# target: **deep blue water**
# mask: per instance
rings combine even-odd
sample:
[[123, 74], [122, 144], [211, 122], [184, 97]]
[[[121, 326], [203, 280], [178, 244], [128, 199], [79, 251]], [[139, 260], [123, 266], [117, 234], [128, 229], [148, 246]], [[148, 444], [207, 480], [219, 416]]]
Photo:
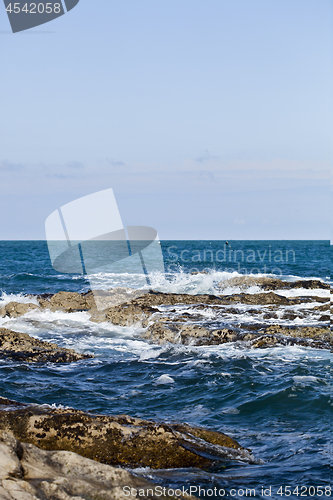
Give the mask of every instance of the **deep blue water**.
[[[223, 241], [162, 241], [162, 247], [165, 267], [165, 271], [172, 274], [180, 271], [191, 272], [206, 270], [237, 272], [241, 274], [272, 274], [279, 276], [317, 277], [329, 281], [331, 261], [329, 241], [268, 241], [229, 241], [227, 246]], [[43, 241], [0, 241], [0, 290], [10, 293], [55, 293], [60, 290], [75, 291], [81, 291], [90, 288], [87, 280], [79, 275], [60, 274], [52, 268], [47, 248], [47, 243]]]
[[[262, 463], [223, 463], [208, 471], [140, 471], [167, 486], [197, 485], [240, 490], [233, 498], [243, 498], [242, 489], [255, 488], [257, 498], [264, 498], [260, 488], [273, 486], [270, 498], [287, 498], [277, 493], [279, 486], [326, 486], [330, 484], [331, 414], [332, 410], [330, 368], [331, 355], [329, 351], [300, 347], [281, 347], [259, 350], [228, 344], [208, 347], [154, 346], [140, 339], [138, 327], [124, 328], [90, 322], [88, 313], [45, 313], [28, 313], [25, 317], [9, 320], [0, 319], [0, 325], [85, 352], [95, 353], [94, 359], [68, 365], [38, 365], [20, 364], [10, 361], [0, 361], [0, 395], [20, 401], [70, 406], [83, 410], [112, 414], [124, 413], [145, 418], [179, 421], [202, 425], [227, 433], [251, 450]], [[177, 292], [210, 293], [215, 282], [235, 273], [272, 273], [285, 279], [312, 277], [330, 281], [330, 245], [325, 241], [230, 241], [226, 247], [224, 241], [163, 241], [162, 246], [167, 277], [156, 277], [155, 283], [158, 289]], [[52, 269], [45, 242], [17, 242], [0, 242], [0, 305], [11, 300], [27, 300], [21, 294], [54, 293], [61, 290], [82, 291], [89, 289], [90, 283], [84, 276], [59, 274]], [[196, 270], [208, 270], [209, 275], [189, 275]], [[104, 277], [103, 283], [112, 284], [113, 277]], [[173, 381], [165, 382], [167, 374]], [[298, 498], [296, 493], [288, 498]]]

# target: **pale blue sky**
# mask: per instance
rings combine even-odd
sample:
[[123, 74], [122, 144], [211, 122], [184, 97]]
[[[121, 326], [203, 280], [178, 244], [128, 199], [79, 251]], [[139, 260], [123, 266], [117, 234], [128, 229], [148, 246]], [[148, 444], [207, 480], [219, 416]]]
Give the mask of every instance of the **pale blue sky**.
[[4, 7], [0, 5], [0, 52], [2, 72], [0, 102], [0, 239], [43, 239], [45, 218], [61, 205], [92, 192], [112, 186], [125, 224], [153, 225], [162, 239], [258, 239], [329, 238], [328, 217], [329, 188], [328, 171], [331, 154], [330, 134], [332, 127], [330, 36], [332, 13], [330, 0], [81, 0], [71, 12], [52, 22], [26, 32], [11, 34]]

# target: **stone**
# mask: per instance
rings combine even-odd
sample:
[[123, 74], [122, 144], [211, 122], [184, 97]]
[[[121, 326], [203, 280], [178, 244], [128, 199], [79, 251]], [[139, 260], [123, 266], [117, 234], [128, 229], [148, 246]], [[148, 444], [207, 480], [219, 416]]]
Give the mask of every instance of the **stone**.
[[28, 311], [38, 309], [40, 308], [36, 305], [32, 303], [26, 303], [10, 302], [1, 308], [0, 313], [0, 317], [4, 317], [15, 318], [26, 314]]
[[125, 500], [131, 488], [144, 493], [141, 497], [146, 498], [171, 498], [166, 495], [159, 495], [155, 490], [156, 485], [145, 479], [139, 477], [126, 470], [99, 463], [93, 460], [68, 451], [45, 451], [31, 444], [20, 443], [11, 433], [0, 431], [0, 499], [5, 500], [110, 500]]
[[72, 452], [93, 460], [110, 465], [132, 467], [149, 467], [153, 469], [165, 468], [208, 467], [217, 461], [236, 460], [255, 461], [254, 457], [236, 441], [223, 433], [185, 424], [176, 424], [150, 421], [124, 415], [118, 416], [95, 415], [72, 409], [55, 409], [42, 406], [21, 404], [0, 398], [0, 430], [12, 433], [19, 441], [32, 444], [44, 450], [62, 450]]
[[[318, 320], [317, 334], [313, 338], [311, 331], [297, 328], [280, 329], [279, 325], [274, 325], [274, 331], [266, 330], [265, 320], [281, 320], [293, 321], [300, 317], [306, 317], [307, 308], [297, 311], [286, 308], [281, 315], [280, 306], [289, 306], [307, 303], [323, 303], [310, 309], [322, 312], [329, 310], [330, 303], [326, 297], [311, 296], [287, 298], [272, 291], [253, 294], [241, 293], [221, 296], [205, 294], [199, 295], [165, 293], [149, 291], [142, 296], [142, 291], [136, 291], [129, 288], [116, 288], [109, 291], [96, 290], [81, 294], [74, 292], [59, 292], [54, 295], [45, 294], [37, 298], [42, 309], [48, 308], [52, 311], [60, 310], [65, 312], [88, 311], [92, 322], [109, 322], [121, 326], [138, 325], [142, 330], [142, 337], [158, 344], [169, 343], [179, 343], [187, 345], [214, 345], [228, 342], [249, 341], [249, 333], [259, 337], [277, 335], [277, 339], [285, 345], [298, 342], [302, 339], [302, 344], [320, 348], [332, 348], [332, 338], [322, 328], [322, 324], [328, 323], [330, 317], [323, 313]], [[267, 277], [245, 277], [232, 278], [228, 283], [252, 285], [260, 283], [262, 287], [288, 288], [304, 286], [306, 288], [327, 288], [327, 285], [317, 280], [301, 280], [291, 283]], [[224, 328], [223, 314], [243, 314], [243, 310], [234, 306], [238, 304], [254, 305], [247, 313], [261, 316], [260, 322], [248, 324], [236, 323], [230, 328]], [[31, 361], [56, 360], [70, 361], [69, 351], [62, 350], [62, 354], [58, 353], [52, 359], [40, 351], [42, 344], [37, 345], [34, 338], [34, 355], [31, 350], [25, 354]], [[34, 304], [9, 303], [2, 314], [16, 317], [38, 307]], [[10, 344], [16, 348], [4, 353], [4, 346], [0, 354], [15, 359], [24, 359], [23, 354], [18, 355], [17, 351], [24, 351], [16, 347], [22, 343], [15, 341]], [[216, 328], [216, 321], [211, 324], [201, 311], [209, 308], [214, 312], [214, 316], [219, 318], [222, 328]], [[186, 305], [191, 306], [191, 311], [181, 312], [179, 308], [172, 307]], [[106, 308], [101, 310], [96, 307], [96, 303]], [[164, 316], [167, 307], [169, 316]], [[260, 344], [253, 342], [253, 348]], [[13, 358], [13, 351], [17, 352]], [[229, 325], [226, 319], [225, 326]]]
[[47, 362], [64, 363], [82, 360], [83, 359], [91, 358], [93, 356], [86, 354], [80, 354], [71, 349], [62, 348], [52, 343], [42, 341], [34, 338], [25, 333], [19, 333], [4, 328], [0, 328], [0, 358], [5, 358], [17, 361], [34, 362]]
[[85, 311], [90, 309], [95, 306], [92, 295], [86, 295], [75, 292], [69, 292], [61, 291], [47, 299], [40, 299], [39, 302], [43, 309], [47, 308], [53, 311], [58, 310], [68, 312]]

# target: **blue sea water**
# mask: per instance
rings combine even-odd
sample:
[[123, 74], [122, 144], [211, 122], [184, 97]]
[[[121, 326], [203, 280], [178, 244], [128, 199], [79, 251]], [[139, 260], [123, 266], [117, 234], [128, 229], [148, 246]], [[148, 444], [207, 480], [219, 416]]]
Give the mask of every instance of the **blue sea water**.
[[[88, 312], [66, 313], [45, 311], [29, 312], [24, 317], [13, 319], [0, 318], [0, 325], [83, 352], [93, 353], [95, 358], [67, 365], [31, 364], [0, 360], [0, 395], [16, 400], [41, 404], [70, 406], [83, 410], [108, 414], [126, 414], [159, 420], [188, 422], [221, 431], [235, 438], [257, 458], [257, 463], [227, 462], [218, 464], [209, 470], [169, 470], [157, 471], [143, 469], [135, 471], [171, 488], [193, 485], [198, 487], [223, 489], [231, 498], [245, 498], [246, 489], [255, 489], [255, 498], [275, 498], [321, 497], [319, 490], [301, 488], [331, 485], [331, 355], [329, 351], [296, 346], [255, 349], [234, 344], [200, 347], [176, 345], [157, 346], [140, 339], [140, 327], [121, 327], [106, 323], [91, 323]], [[162, 246], [166, 274], [153, 276], [152, 287], [157, 290], [178, 293], [217, 293], [217, 283], [240, 274], [272, 274], [286, 280], [310, 278], [330, 282], [330, 246], [328, 241], [228, 241], [163, 241]], [[55, 293], [61, 290], [83, 292], [91, 288], [86, 276], [57, 273], [52, 267], [45, 242], [0, 241], [0, 306], [12, 300], [31, 301], [28, 294]], [[97, 277], [102, 288], [117, 286], [119, 277], [105, 274]], [[300, 314], [298, 325], [316, 326], [318, 320], [316, 316], [304, 318]], [[135, 287], [135, 276], [128, 276], [127, 284]], [[251, 321], [250, 313], [244, 310], [244, 321]], [[290, 486], [293, 493], [289, 496], [282, 487]], [[226, 290], [228, 294], [240, 291], [235, 287]], [[190, 274], [204, 269], [207, 274]], [[313, 295], [313, 291], [303, 290], [304, 294]], [[249, 289], [248, 294], [258, 290]]]

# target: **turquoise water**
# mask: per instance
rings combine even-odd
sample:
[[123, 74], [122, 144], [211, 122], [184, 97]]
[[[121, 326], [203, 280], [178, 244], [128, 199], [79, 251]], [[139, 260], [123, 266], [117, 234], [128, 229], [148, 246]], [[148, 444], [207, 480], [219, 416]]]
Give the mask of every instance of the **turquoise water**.
[[[270, 498], [285, 498], [277, 493], [279, 486], [326, 486], [330, 484], [331, 392], [330, 368], [331, 354], [327, 351], [301, 347], [280, 347], [258, 350], [235, 345], [196, 347], [176, 345], [156, 346], [140, 339], [140, 329], [136, 327], [117, 327], [108, 323], [98, 324], [90, 322], [88, 312], [71, 313], [32, 312], [21, 318], [9, 320], [0, 319], [0, 325], [85, 352], [93, 353], [96, 358], [68, 365], [32, 365], [0, 360], [0, 395], [16, 400], [44, 404], [69, 406], [84, 410], [109, 414], [126, 414], [160, 420], [179, 421], [206, 426], [227, 433], [253, 452], [259, 463], [252, 464], [239, 462], [218, 464], [210, 470], [159, 471], [143, 470], [136, 471], [169, 487], [192, 485], [237, 491], [233, 498], [245, 498], [241, 491], [253, 487], [256, 491], [255, 498], [264, 498], [260, 488], [273, 486]], [[330, 270], [329, 241], [231, 241], [225, 246], [225, 241], [173, 241], [162, 243], [166, 274], [155, 276], [152, 284], [155, 289], [178, 293], [216, 293], [215, 284], [241, 272], [272, 273], [284, 279], [317, 278], [329, 282]], [[13, 300], [29, 301], [25, 294], [54, 293], [61, 290], [85, 291], [91, 286], [84, 276], [59, 274], [52, 269], [45, 242], [18, 242], [0, 242], [0, 305]], [[102, 287], [116, 286], [117, 276], [98, 276]], [[190, 275], [196, 270], [206, 270], [208, 274]], [[305, 324], [314, 326], [318, 320], [309, 318]], [[135, 287], [135, 277], [125, 277], [131, 285]], [[311, 490], [302, 490], [315, 498], [320, 497]], [[244, 311], [244, 320], [249, 320], [249, 313]], [[298, 498], [296, 492], [288, 498]]]

